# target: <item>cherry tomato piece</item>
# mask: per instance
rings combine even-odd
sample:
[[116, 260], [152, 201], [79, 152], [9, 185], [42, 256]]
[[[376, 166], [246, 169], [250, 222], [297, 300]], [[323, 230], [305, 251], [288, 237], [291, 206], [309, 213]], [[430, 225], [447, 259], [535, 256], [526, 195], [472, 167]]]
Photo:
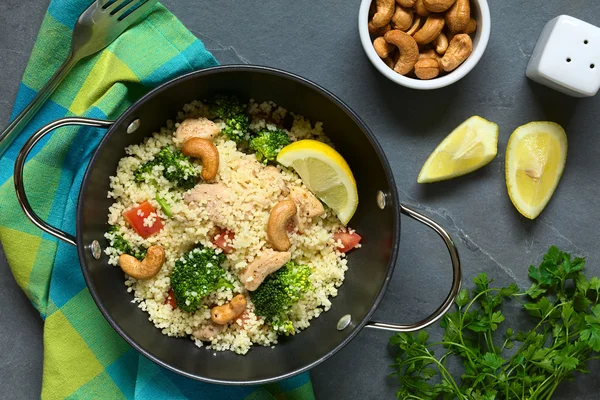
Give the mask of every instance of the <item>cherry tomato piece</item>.
[[[143, 202], [143, 203], [124, 212], [123, 215], [126, 220], [141, 237], [145, 238], [158, 232], [164, 227], [161, 220], [153, 206], [147, 201]], [[144, 226], [144, 220], [152, 213], [156, 214], [155, 219], [151, 226]]]
[[225, 230], [215, 236], [212, 242], [215, 246], [221, 248], [226, 255], [232, 253], [235, 249], [231, 244], [235, 237], [235, 233], [229, 230]]
[[170, 288], [168, 292], [168, 294], [164, 304], [168, 304], [173, 308], [171, 309], [176, 309], [177, 307], [177, 303], [175, 298], [174, 293], [172, 288]]
[[357, 246], [361, 242], [362, 237], [355, 232], [349, 233], [351, 232], [336, 232], [333, 236], [335, 242], [341, 241], [342, 247], [337, 249], [341, 252], [345, 253], [351, 250]]

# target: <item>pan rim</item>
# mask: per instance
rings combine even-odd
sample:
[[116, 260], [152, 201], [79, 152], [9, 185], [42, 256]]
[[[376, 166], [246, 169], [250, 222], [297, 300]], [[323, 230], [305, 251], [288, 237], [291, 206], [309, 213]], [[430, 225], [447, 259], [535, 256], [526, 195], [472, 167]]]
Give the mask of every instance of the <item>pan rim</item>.
[[[102, 139], [94, 152], [86, 169], [78, 197], [76, 221], [76, 234], [77, 248], [80, 265], [86, 284], [96, 305], [111, 327], [130, 345], [138, 352], [158, 365], [188, 378], [208, 383], [234, 386], [251, 385], [260, 385], [275, 382], [298, 375], [311, 369], [328, 359], [352, 341], [365, 326], [381, 302], [388, 288], [396, 266], [398, 257], [401, 231], [399, 199], [394, 177], [387, 157], [373, 133], [359, 116], [344, 102], [331, 92], [316, 83], [298, 75], [276, 68], [258, 65], [233, 64], [222, 66], [216, 66], [188, 73], [168, 81], [153, 89], [127, 108], [120, 117], [115, 120]], [[382, 282], [377, 295], [363, 319], [354, 326], [348, 336], [324, 355], [308, 364], [292, 371], [267, 378], [247, 380], [229, 380], [217, 379], [196, 375], [176, 368], [158, 358], [137, 344], [116, 322], [105, 307], [96, 292], [96, 288], [90, 276], [86, 262], [86, 255], [87, 247], [83, 242], [82, 224], [83, 216], [83, 194], [87, 190], [92, 170], [96, 164], [98, 156], [118, 126], [128, 121], [136, 109], [143, 105], [147, 100], [159, 94], [163, 91], [184, 81], [203, 75], [216, 74], [228, 72], [257, 72], [278, 76], [295, 81], [314, 90], [334, 103], [356, 123], [367, 138], [377, 154], [386, 174], [386, 179], [390, 188], [390, 193], [385, 193], [387, 202], [386, 207], [393, 207], [393, 234], [392, 249], [389, 261], [388, 270]]]

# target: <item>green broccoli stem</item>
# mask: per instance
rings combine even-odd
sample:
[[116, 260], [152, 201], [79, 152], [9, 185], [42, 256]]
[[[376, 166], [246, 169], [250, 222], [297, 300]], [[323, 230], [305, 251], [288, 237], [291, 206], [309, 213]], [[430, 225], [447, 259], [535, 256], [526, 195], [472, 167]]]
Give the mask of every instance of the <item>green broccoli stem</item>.
[[166, 200], [162, 198], [157, 194], [156, 194], [155, 198], [161, 208], [161, 209], [166, 216], [170, 218], [172, 217], [172, 215], [170, 207], [166, 201]]

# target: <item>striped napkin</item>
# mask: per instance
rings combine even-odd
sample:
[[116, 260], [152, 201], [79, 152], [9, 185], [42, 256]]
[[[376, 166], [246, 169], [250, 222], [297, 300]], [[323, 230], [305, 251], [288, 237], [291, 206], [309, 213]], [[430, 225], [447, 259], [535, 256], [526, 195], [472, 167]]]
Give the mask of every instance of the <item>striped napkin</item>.
[[[64, 116], [83, 116], [105, 119], [115, 119], [133, 102], [149, 90], [170, 79], [188, 72], [217, 64], [216, 60], [192, 34], [162, 5], [158, 4], [147, 18], [125, 32], [105, 50], [79, 63], [0, 161], [0, 238], [15, 279], [44, 319], [44, 355], [42, 399], [80, 398], [137, 399], [293, 399], [304, 400], [315, 399], [307, 372], [279, 383], [257, 387], [231, 387], [206, 384], [185, 378], [160, 367], [137, 353], [109, 326], [95, 305], [85, 284], [74, 247], [59, 241], [35, 228], [21, 212], [14, 193], [12, 171], [17, 153], [29, 136], [42, 125]], [[105, 132], [99, 129], [68, 127], [49, 135], [34, 149], [25, 169], [25, 182], [31, 203], [40, 216], [51, 224], [73, 234], [75, 230], [75, 209], [82, 178], [90, 157]], [[90, 0], [52, 0], [44, 20], [20, 87], [12, 115], [25, 107], [67, 56], [73, 27], [79, 14], [90, 4]]]

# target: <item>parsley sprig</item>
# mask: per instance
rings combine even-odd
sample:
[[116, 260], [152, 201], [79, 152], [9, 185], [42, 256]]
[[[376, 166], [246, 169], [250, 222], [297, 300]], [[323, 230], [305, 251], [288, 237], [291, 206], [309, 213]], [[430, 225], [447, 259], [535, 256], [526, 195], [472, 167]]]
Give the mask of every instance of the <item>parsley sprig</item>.
[[[474, 279], [475, 288], [471, 291], [463, 289], [455, 301], [456, 311], [446, 314], [441, 323], [444, 333], [440, 341], [430, 342], [428, 333], [423, 330], [416, 333], [399, 333], [389, 340], [397, 352], [394, 376], [398, 376], [400, 384], [397, 399], [457, 399], [480, 400], [509, 399], [549, 400], [561, 381], [574, 379], [574, 372], [586, 373], [586, 362], [600, 356], [600, 279], [595, 277], [588, 279], [583, 273], [585, 259], [573, 257], [555, 247], [551, 247], [539, 267], [531, 266], [528, 273], [533, 285], [523, 292], [514, 284], [499, 288], [490, 287], [493, 281], [484, 272]], [[506, 319], [502, 311], [503, 302], [510, 299], [518, 301], [529, 316], [532, 330], [518, 332], [510, 328], [501, 328]], [[462, 375], [451, 374], [451, 365], [458, 360], [462, 365]], [[434, 350], [440, 348], [444, 353], [437, 357]]]

